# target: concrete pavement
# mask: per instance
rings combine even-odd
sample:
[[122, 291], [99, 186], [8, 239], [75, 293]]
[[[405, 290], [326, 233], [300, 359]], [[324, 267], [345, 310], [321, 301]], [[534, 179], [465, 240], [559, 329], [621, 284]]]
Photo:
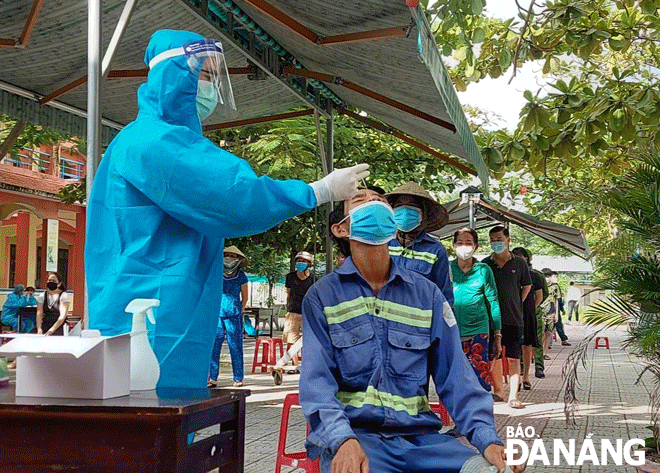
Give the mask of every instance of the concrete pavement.
[[[639, 384], [634, 384], [643, 367], [639, 359], [620, 348], [627, 333], [624, 327], [608, 330], [600, 335], [609, 337], [610, 349], [594, 349], [593, 342], [589, 346], [586, 368], [580, 368], [580, 380], [579, 397], [581, 405], [577, 413], [575, 427], [567, 425], [564, 418], [561, 370], [567, 358], [578, 342], [596, 329], [575, 324], [566, 326], [566, 332], [574, 346], [565, 347], [555, 342], [550, 352], [551, 360], [546, 361], [545, 379], [538, 379], [531, 375], [532, 390], [520, 392], [519, 399], [526, 405], [526, 409], [513, 409], [504, 403], [494, 404], [495, 421], [502, 438], [506, 439], [507, 427], [533, 427], [536, 435], [543, 439], [551, 463], [553, 439], [576, 439], [576, 457], [585, 438], [591, 433], [600, 458], [600, 439], [623, 439], [624, 444], [629, 439], [644, 438], [650, 434], [646, 427], [650, 424], [649, 395], [653, 387], [652, 375], [645, 373]], [[282, 385], [275, 386], [271, 375], [264, 373], [250, 374], [255, 343], [253, 338], [244, 339], [245, 387], [253, 393], [247, 399], [245, 457], [245, 473], [274, 472], [283, 399], [286, 394], [298, 391], [299, 374], [285, 374]], [[589, 462], [581, 466], [544, 466], [537, 462], [527, 468], [527, 472], [635, 472], [634, 468], [627, 466], [595, 466]], [[299, 408], [292, 411], [289, 427], [289, 450], [303, 450], [306, 423]], [[225, 345], [220, 367], [219, 388], [232, 386], [232, 378], [227, 349]], [[197, 437], [202, 439], [209, 432], [200, 431]], [[284, 467], [282, 471], [294, 471]]]
[[[533, 427], [546, 446], [550, 462], [553, 462], [552, 439], [576, 439], [576, 459], [584, 438], [591, 433], [600, 458], [600, 439], [623, 439], [644, 438], [649, 435], [650, 416], [648, 406], [652, 382], [651, 374], [645, 375], [639, 384], [634, 384], [643, 367], [639, 359], [620, 348], [626, 335], [625, 327], [605, 331], [600, 335], [609, 337], [610, 349], [594, 349], [593, 342], [589, 345], [586, 368], [580, 368], [579, 397], [581, 404], [576, 416], [577, 425], [573, 427], [567, 425], [564, 414], [561, 370], [568, 356], [581, 340], [596, 329], [575, 323], [564, 328], [573, 346], [567, 347], [555, 342], [550, 352], [551, 360], [546, 361], [546, 377], [540, 380], [531, 375], [532, 390], [520, 392], [519, 399], [526, 405], [526, 409], [512, 409], [504, 403], [496, 403], [494, 407], [496, 426], [505, 440], [507, 426]], [[245, 339], [245, 386], [253, 392], [247, 400], [245, 472], [274, 472], [282, 404], [285, 394], [297, 391], [299, 375], [285, 375], [282, 386], [275, 386], [269, 374], [250, 374], [255, 340]], [[635, 472], [634, 468], [627, 466], [594, 466], [590, 461], [581, 466], [544, 466], [537, 462], [527, 468], [526, 472]], [[298, 450], [303, 448], [305, 423], [300, 408], [292, 412], [289, 430], [290, 449]], [[230, 386], [232, 381], [230, 363], [222, 363], [218, 386]]]

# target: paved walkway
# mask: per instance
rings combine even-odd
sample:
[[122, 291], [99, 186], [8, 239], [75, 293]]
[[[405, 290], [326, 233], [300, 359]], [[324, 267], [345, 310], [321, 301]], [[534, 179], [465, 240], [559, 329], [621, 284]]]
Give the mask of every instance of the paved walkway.
[[[576, 459], [579, 454], [583, 439], [590, 433], [600, 455], [600, 439], [622, 439], [645, 438], [650, 433], [645, 427], [650, 424], [648, 405], [652, 382], [650, 375], [645, 375], [639, 384], [634, 384], [643, 367], [639, 359], [620, 348], [626, 335], [625, 328], [610, 329], [600, 335], [609, 337], [610, 349], [594, 349], [593, 341], [588, 350], [586, 368], [580, 368], [579, 397], [581, 404], [576, 416], [577, 426], [571, 427], [565, 422], [561, 372], [564, 363], [579, 341], [596, 329], [577, 324], [564, 327], [574, 346], [565, 347], [556, 342], [550, 351], [551, 359], [546, 362], [546, 376], [543, 380], [531, 376], [532, 391], [521, 391], [519, 398], [526, 405], [525, 409], [512, 409], [502, 402], [494, 405], [496, 423], [502, 437], [506, 437], [506, 426], [534, 427], [535, 433], [544, 439], [550, 462], [553, 462], [552, 439], [576, 439]], [[282, 386], [275, 386], [269, 374], [250, 374], [255, 341], [245, 339], [246, 387], [253, 391], [248, 400], [246, 427], [246, 473], [274, 472], [282, 403], [285, 394], [297, 391], [299, 375], [285, 375]], [[583, 466], [567, 467], [544, 466], [537, 463], [528, 467], [526, 472], [635, 472], [634, 468], [623, 466], [595, 466], [586, 461]], [[302, 449], [304, 437], [304, 418], [298, 409], [293, 411], [289, 429], [290, 449]], [[231, 369], [228, 363], [222, 363], [219, 386], [231, 386]], [[282, 471], [294, 471], [284, 467]]]
[[[572, 428], [565, 423], [563, 411], [563, 392], [561, 388], [561, 370], [568, 356], [579, 340], [595, 330], [576, 324], [566, 326], [566, 332], [574, 346], [564, 347], [556, 342], [551, 351], [551, 360], [546, 362], [546, 379], [531, 378], [532, 390], [521, 392], [519, 397], [527, 408], [518, 410], [510, 408], [505, 403], [497, 403], [494, 407], [496, 424], [504, 440], [507, 426], [534, 427], [535, 433], [543, 439], [552, 463], [552, 439], [576, 439], [576, 458], [579, 452], [584, 438], [590, 433], [600, 456], [600, 439], [622, 439], [645, 438], [649, 432], [645, 427], [650, 424], [648, 405], [652, 382], [650, 375], [645, 375], [640, 383], [634, 384], [642, 368], [640, 360], [620, 349], [626, 334], [625, 328], [611, 329], [601, 334], [609, 337], [610, 349], [593, 349], [593, 342], [589, 348], [586, 368], [580, 368], [580, 381], [579, 398], [582, 404], [576, 415], [577, 425]], [[245, 473], [274, 472], [282, 405], [285, 394], [297, 392], [299, 375], [285, 375], [282, 385], [275, 386], [272, 377], [265, 373], [250, 374], [255, 342], [251, 339], [245, 339], [245, 387], [251, 390], [251, 396], [247, 398], [245, 459]], [[580, 467], [559, 467], [535, 464], [527, 468], [527, 472], [636, 472], [632, 467], [618, 466], [594, 466], [590, 462]], [[294, 409], [291, 415], [289, 430], [289, 450], [303, 450], [305, 422], [300, 409]], [[231, 367], [228, 360], [221, 363], [219, 387], [232, 385]], [[204, 437], [207, 432], [200, 432], [198, 437]], [[228, 356], [225, 349], [222, 360]], [[282, 471], [295, 471], [284, 467]]]

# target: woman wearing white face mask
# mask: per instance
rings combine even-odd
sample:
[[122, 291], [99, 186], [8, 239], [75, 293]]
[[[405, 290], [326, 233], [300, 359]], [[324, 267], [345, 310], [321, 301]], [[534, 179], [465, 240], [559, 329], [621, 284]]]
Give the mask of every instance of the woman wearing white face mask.
[[[478, 262], [473, 256], [474, 252], [478, 249], [478, 236], [475, 230], [468, 228], [463, 228], [456, 231], [453, 238], [453, 248], [458, 258], [450, 262], [454, 293], [454, 310], [458, 324], [463, 350], [474, 369], [482, 386], [490, 392], [492, 381], [489, 364], [489, 354], [491, 350], [496, 358], [501, 351], [501, 320], [496, 283], [491, 269], [486, 264]], [[495, 331], [494, 339], [489, 341], [489, 330], [490, 326], [488, 304]]]

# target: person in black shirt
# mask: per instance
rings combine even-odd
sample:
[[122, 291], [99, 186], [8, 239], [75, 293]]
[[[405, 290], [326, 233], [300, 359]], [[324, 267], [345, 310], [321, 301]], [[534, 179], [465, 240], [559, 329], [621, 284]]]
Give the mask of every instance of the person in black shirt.
[[544, 298], [543, 290], [545, 283], [545, 278], [542, 273], [536, 271], [531, 268], [531, 255], [529, 251], [522, 247], [517, 247], [510, 251], [515, 255], [521, 258], [527, 263], [530, 273], [532, 284], [532, 288], [527, 297], [523, 302], [524, 320], [524, 329], [523, 350], [522, 383], [523, 389], [527, 390], [531, 390], [531, 384], [529, 380], [529, 373], [536, 348], [542, 348], [538, 334], [536, 308], [540, 305]]
[[[531, 280], [526, 262], [512, 254], [509, 250], [510, 239], [508, 229], [503, 226], [495, 226], [490, 230], [489, 235], [493, 253], [482, 261], [491, 267], [497, 285], [502, 324], [501, 334], [502, 338], [501, 344], [505, 348], [508, 361], [510, 381], [509, 406], [515, 408], [525, 407], [517, 398], [517, 392], [520, 381], [520, 361], [522, 354], [522, 347], [524, 336], [523, 301], [531, 291]], [[504, 394], [501, 359], [492, 362], [493, 386], [493, 398], [497, 401], [503, 401]]]
[[[287, 275], [285, 285], [287, 297], [287, 312], [285, 320], [285, 324], [282, 338], [284, 343], [289, 343], [293, 344], [302, 337], [302, 301], [309, 288], [316, 282], [316, 278], [314, 274], [310, 273], [309, 267], [312, 263], [312, 257], [310, 253], [303, 251], [297, 254], [295, 258], [295, 264], [296, 270]], [[295, 366], [298, 362], [298, 356], [295, 355], [291, 358]]]

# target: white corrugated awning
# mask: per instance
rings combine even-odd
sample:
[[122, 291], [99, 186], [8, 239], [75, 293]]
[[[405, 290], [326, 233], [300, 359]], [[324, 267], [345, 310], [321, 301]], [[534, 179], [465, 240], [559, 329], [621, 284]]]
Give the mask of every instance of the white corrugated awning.
[[[236, 73], [231, 79], [241, 120], [278, 114], [305, 105], [324, 111], [354, 107], [415, 139], [461, 160], [478, 173], [484, 187], [488, 185], [488, 171], [474, 141], [456, 94], [443, 64], [421, 7], [408, 8], [403, 0], [309, 1], [285, 0], [140, 0], [137, 5], [111, 66], [112, 71], [144, 70], [143, 55], [150, 36], [156, 30], [166, 28], [191, 30], [208, 37], [218, 37], [224, 42], [229, 68], [251, 68], [255, 73]], [[0, 4], [0, 111], [14, 118], [81, 136], [85, 135], [86, 86], [78, 86], [42, 106], [35, 102], [83, 78], [87, 72], [86, 40], [87, 0], [52, 0], [44, 1], [25, 46], [11, 47], [11, 41], [19, 43], [33, 4], [32, 0], [6, 0]], [[103, 119], [102, 141], [107, 144], [119, 128], [133, 120], [137, 113], [136, 92], [144, 77], [110, 79], [104, 83], [101, 108]], [[103, 20], [103, 48], [107, 47], [125, 2], [120, 0], [102, 1]], [[212, 116], [207, 123], [222, 123], [221, 116]]]

